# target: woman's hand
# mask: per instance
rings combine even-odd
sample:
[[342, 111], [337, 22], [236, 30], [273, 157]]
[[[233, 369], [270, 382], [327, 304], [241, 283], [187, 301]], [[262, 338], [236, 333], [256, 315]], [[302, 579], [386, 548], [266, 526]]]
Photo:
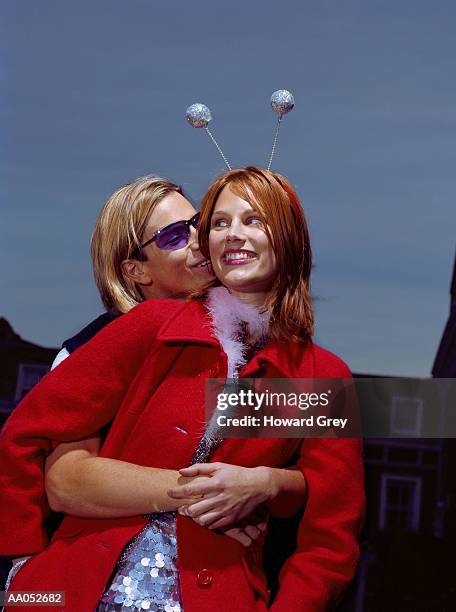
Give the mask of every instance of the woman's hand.
[[218, 531], [220, 531], [227, 536], [241, 543], [244, 547], [248, 547], [253, 544], [253, 542], [263, 537], [267, 530], [267, 522], [268, 512], [263, 508], [259, 508], [256, 512], [234, 526], [223, 528]]
[[178, 508], [181, 515], [192, 517], [199, 525], [213, 529], [218, 529], [232, 525], [251, 514], [254, 509], [275, 497], [277, 493], [274, 478], [270, 478], [269, 468], [261, 467], [249, 468], [215, 462], [217, 463], [197, 464], [180, 470], [180, 474], [185, 477], [210, 476], [205, 481], [176, 487], [168, 491], [168, 495], [176, 500], [184, 500], [192, 497], [203, 496], [203, 500], [188, 504], [183, 501], [183, 505]]

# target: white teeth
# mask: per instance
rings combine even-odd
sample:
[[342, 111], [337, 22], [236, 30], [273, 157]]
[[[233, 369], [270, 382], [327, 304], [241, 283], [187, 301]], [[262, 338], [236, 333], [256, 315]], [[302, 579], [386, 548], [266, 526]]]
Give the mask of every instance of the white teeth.
[[232, 253], [227, 253], [223, 255], [223, 259], [227, 261], [231, 260], [235, 260], [252, 259], [256, 257], [256, 255], [252, 253], [240, 252], [230, 252]]

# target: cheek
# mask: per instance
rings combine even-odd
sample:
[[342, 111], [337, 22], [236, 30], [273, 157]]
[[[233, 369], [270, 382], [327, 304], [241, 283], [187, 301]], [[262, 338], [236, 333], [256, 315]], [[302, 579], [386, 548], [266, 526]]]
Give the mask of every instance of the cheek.
[[258, 239], [257, 244], [261, 246], [261, 250], [263, 254], [265, 262], [267, 262], [267, 265], [275, 270], [277, 267], [277, 263], [276, 256], [274, 252], [273, 248], [267, 236], [263, 232], [262, 237]]
[[186, 255], [185, 249], [179, 249], [181, 250], [171, 251], [162, 250], [159, 257], [156, 261], [156, 265], [160, 268], [161, 273], [166, 276], [167, 275], [177, 274], [181, 273], [185, 271]]
[[214, 232], [209, 233], [209, 252], [211, 259], [216, 257], [218, 253], [219, 255], [220, 250], [223, 245], [223, 240], [219, 233]]
[[185, 248], [178, 250], [169, 252], [169, 260], [171, 265], [176, 269], [182, 269], [186, 267], [187, 257], [187, 251]]

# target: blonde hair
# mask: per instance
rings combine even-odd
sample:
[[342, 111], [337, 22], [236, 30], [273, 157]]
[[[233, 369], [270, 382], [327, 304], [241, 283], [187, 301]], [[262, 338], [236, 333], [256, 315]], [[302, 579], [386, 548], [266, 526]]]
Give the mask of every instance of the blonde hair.
[[[217, 200], [222, 190], [228, 185], [233, 193], [246, 201], [259, 213], [277, 258], [278, 274], [267, 303], [267, 307], [270, 313], [270, 337], [276, 340], [289, 340], [306, 343], [314, 333], [314, 319], [310, 288], [310, 277], [312, 266], [312, 255], [308, 225], [298, 197], [291, 183], [282, 175], [256, 167], [248, 167], [230, 171], [216, 179], [209, 188], [202, 201], [198, 231], [200, 250], [205, 257], [209, 258], [209, 235], [211, 227], [211, 220]], [[216, 279], [207, 286], [220, 284]]]
[[164, 197], [173, 192], [182, 193], [181, 188], [167, 179], [150, 175], [138, 179], [121, 187], [110, 196], [101, 209], [91, 239], [91, 254], [95, 279], [103, 304], [108, 311], [116, 313], [125, 313], [144, 300], [139, 287], [132, 280], [125, 277], [122, 270], [122, 261], [131, 258], [143, 261], [147, 258], [140, 249], [141, 241], [151, 215], [157, 205]]

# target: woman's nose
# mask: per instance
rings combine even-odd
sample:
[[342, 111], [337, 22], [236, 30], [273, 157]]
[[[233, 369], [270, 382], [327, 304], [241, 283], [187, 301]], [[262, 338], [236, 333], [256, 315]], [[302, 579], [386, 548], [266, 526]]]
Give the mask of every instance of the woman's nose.
[[227, 230], [225, 237], [226, 237], [226, 242], [245, 241], [245, 237], [243, 229], [242, 224], [233, 221], [230, 226]]

